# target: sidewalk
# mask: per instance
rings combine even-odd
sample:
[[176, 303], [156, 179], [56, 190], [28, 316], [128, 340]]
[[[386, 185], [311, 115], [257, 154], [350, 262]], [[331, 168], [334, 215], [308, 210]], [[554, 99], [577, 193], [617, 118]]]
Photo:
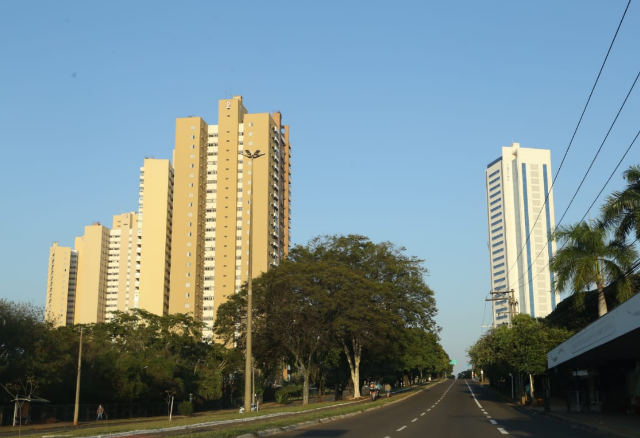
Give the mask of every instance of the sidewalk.
[[518, 404], [507, 395], [493, 388], [486, 384], [480, 384], [485, 388], [490, 390], [499, 397], [515, 406], [533, 411], [534, 413], [548, 416], [555, 419], [569, 423], [582, 428], [616, 438], [640, 438], [640, 416], [631, 414], [600, 412], [567, 412], [566, 400], [557, 398], [551, 398], [550, 408], [550, 412], [545, 412], [543, 405], [523, 406]]
[[632, 437], [640, 437], [640, 416], [631, 414], [600, 412], [567, 412], [565, 399], [551, 398], [550, 412], [544, 412], [544, 406], [534, 405], [527, 408], [544, 415], [598, 432], [615, 437], [625, 438]]

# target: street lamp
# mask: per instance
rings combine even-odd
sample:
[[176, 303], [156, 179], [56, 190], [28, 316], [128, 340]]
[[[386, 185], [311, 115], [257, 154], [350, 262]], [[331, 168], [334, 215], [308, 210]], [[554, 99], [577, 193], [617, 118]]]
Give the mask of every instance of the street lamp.
[[249, 200], [248, 202], [250, 215], [249, 216], [249, 246], [248, 269], [248, 286], [247, 309], [247, 327], [246, 346], [245, 369], [245, 380], [244, 411], [246, 413], [251, 412], [252, 396], [253, 395], [251, 378], [252, 362], [252, 261], [253, 255], [252, 251], [253, 243], [253, 213], [254, 211], [252, 203], [253, 197], [253, 189], [252, 185], [253, 177], [253, 171], [252, 160], [264, 156], [257, 150], [253, 152], [246, 150], [238, 154], [249, 159], [251, 169], [249, 172]]

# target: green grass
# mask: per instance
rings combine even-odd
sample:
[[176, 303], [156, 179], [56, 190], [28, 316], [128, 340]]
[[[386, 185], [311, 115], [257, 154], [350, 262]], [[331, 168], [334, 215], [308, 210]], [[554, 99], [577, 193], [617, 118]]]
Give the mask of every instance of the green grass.
[[[172, 434], [172, 438], [202, 437], [204, 436], [218, 438], [236, 437], [243, 434], [278, 428], [311, 421], [317, 421], [329, 417], [343, 415], [380, 407], [392, 402], [405, 398], [423, 387], [416, 387], [402, 393], [393, 395], [390, 399], [382, 398], [373, 403], [354, 403], [350, 401], [334, 401], [317, 404], [276, 407], [270, 407], [261, 411], [244, 414], [229, 411], [205, 413], [192, 417], [174, 417], [173, 421], [155, 419], [133, 423], [124, 424], [127, 420], [120, 420], [106, 421], [104, 425], [96, 426], [94, 422], [88, 427], [80, 427], [75, 430], [66, 430], [58, 432], [66, 437], [80, 437], [115, 434], [128, 431], [157, 429], [198, 424], [216, 421], [243, 419], [278, 413], [289, 414], [299, 414], [292, 417], [267, 419], [231, 425], [222, 425], [223, 429], [202, 431], [195, 429], [187, 431], [179, 435]], [[52, 431], [46, 435], [56, 435], [56, 432]]]

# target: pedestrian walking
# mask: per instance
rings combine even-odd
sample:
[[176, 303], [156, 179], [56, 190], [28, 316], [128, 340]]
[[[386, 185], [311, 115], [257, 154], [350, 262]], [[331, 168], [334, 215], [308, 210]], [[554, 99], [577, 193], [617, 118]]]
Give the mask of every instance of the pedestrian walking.
[[387, 384], [386, 382], [385, 387], [386, 398], [390, 398], [391, 386], [388, 382]]
[[97, 412], [97, 420], [101, 420], [103, 419], [104, 409], [101, 404], [100, 404], [96, 412]]

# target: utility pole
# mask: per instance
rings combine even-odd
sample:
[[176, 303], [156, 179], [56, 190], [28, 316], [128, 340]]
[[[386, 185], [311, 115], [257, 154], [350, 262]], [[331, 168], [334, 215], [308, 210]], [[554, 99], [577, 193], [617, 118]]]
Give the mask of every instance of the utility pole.
[[249, 232], [248, 276], [247, 316], [246, 354], [245, 355], [245, 380], [244, 403], [244, 413], [251, 413], [252, 398], [253, 400], [252, 375], [252, 275], [253, 243], [254, 239], [253, 228], [253, 215], [254, 211], [253, 200], [253, 175], [254, 169], [252, 165], [254, 159], [261, 157], [264, 153], [260, 154], [259, 149], [254, 152], [247, 150], [244, 152], [239, 152], [239, 154], [249, 159], [248, 164], [251, 166], [249, 172], [249, 219], [250, 223]]
[[511, 327], [513, 318], [517, 313], [517, 307], [518, 303], [515, 299], [514, 293], [515, 293], [513, 289], [506, 291], [501, 290], [499, 291], [490, 291], [491, 297], [484, 300], [487, 301], [499, 301], [506, 300], [508, 301], [509, 309], [508, 314], [510, 315], [509, 320], [509, 327]]
[[73, 425], [76, 426], [78, 425], [79, 409], [80, 390], [81, 370], [82, 346], [83, 327], [80, 330], [79, 354], [78, 357], [78, 368], [77, 377], [76, 394], [75, 401], [74, 416]]

